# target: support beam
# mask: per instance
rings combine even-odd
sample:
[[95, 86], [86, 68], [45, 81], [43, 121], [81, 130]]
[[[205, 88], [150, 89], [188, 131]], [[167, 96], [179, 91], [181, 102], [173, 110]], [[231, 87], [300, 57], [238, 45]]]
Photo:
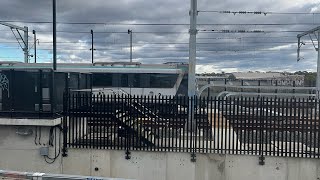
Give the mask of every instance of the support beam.
[[297, 38], [300, 38], [306, 35], [311, 34], [315, 32], [320, 30], [320, 26], [318, 27], [317, 27], [311, 30], [305, 32], [297, 35]]
[[3, 22], [0, 22], [0, 24], [8, 27], [20, 30], [25, 31], [27, 30], [26, 27], [27, 26], [21, 27], [11, 24]]
[[320, 100], [320, 28], [318, 31], [318, 47], [317, 51], [318, 51], [317, 68], [317, 82], [316, 87], [317, 85], [317, 99]]
[[56, 49], [57, 51], [56, 44], [56, 0], [53, 0], [53, 70], [55, 71], [57, 68], [57, 64]]

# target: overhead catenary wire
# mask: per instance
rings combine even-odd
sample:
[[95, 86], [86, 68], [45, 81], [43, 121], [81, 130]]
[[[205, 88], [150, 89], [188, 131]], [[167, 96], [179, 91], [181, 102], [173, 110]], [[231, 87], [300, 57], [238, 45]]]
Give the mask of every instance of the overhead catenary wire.
[[244, 15], [242, 14], [261, 15], [272, 15], [270, 14], [279, 15], [315, 15], [320, 14], [320, 13], [316, 12], [285, 12], [261, 11], [248, 11], [242, 10], [238, 11], [224, 10], [200, 10], [197, 12], [206, 13], [214, 13], [229, 14], [238, 15], [236, 14]]

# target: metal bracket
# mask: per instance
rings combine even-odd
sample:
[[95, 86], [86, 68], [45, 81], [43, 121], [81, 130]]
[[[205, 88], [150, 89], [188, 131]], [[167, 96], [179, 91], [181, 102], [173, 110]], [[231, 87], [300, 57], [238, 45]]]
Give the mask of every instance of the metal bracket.
[[126, 150], [126, 151], [125, 155], [126, 153], [125, 159], [127, 160], [131, 159], [131, 152], [128, 151], [130, 150]]
[[62, 157], [68, 157], [67, 151], [68, 152], [67, 148], [64, 147], [62, 150]]
[[197, 154], [193, 153], [191, 155], [191, 162], [196, 162], [196, 155]]
[[194, 35], [198, 34], [198, 30], [190, 29], [189, 30], [189, 34]]
[[259, 157], [259, 165], [263, 166], [264, 164], [265, 166], [265, 157], [263, 155]]

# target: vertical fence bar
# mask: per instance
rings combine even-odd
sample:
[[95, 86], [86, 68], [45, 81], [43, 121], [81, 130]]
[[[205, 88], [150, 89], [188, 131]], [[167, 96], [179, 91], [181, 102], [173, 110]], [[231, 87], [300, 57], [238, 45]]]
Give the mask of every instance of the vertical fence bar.
[[176, 146], [176, 150], [177, 152], [181, 152], [181, 139], [180, 126], [180, 122], [178, 117], [179, 111], [180, 97], [179, 100], [177, 96], [170, 96], [170, 98], [173, 103], [174, 110], [173, 112], [173, 116], [175, 120], [174, 127], [175, 127], [176, 143], [175, 142]]
[[273, 112], [272, 116], [273, 122], [272, 128], [273, 128], [272, 132], [273, 142], [273, 148], [272, 153], [273, 151], [273, 156], [277, 155], [276, 154], [276, 147], [277, 143], [276, 138], [276, 129], [278, 129], [278, 121], [276, 117], [277, 113], [276, 115], [277, 111], [277, 98], [278, 97], [274, 98], [272, 102], [273, 106]]
[[[318, 148], [318, 143], [317, 139], [319, 139], [319, 137], [317, 133], [318, 132], [319, 120], [319, 119], [316, 114], [318, 113], [316, 113], [317, 107], [317, 103], [313, 101], [313, 103], [309, 98], [309, 102], [310, 100], [312, 104], [313, 105], [311, 109], [312, 114], [313, 112], [314, 118], [313, 130], [314, 136], [314, 143], [313, 150], [314, 148], [313, 153], [314, 151], [313, 156], [313, 158], [317, 158], [316, 157], [318, 153], [316, 151]], [[313, 111], [314, 110], [316, 111]]]
[[[281, 99], [279, 106], [279, 113], [281, 109], [281, 154], [282, 158], [284, 155], [284, 151], [283, 153], [284, 147], [284, 137], [285, 129], [284, 131], [285, 126], [284, 128], [285, 114], [284, 99]], [[280, 117], [280, 112], [279, 114], [279, 119]], [[279, 136], [280, 138], [280, 133]], [[280, 149], [280, 146], [279, 147]]]
[[[300, 118], [299, 114], [301, 114], [297, 112], [297, 107], [299, 112], [300, 108], [299, 110], [299, 104], [300, 98], [295, 98], [294, 107], [294, 125], [293, 129], [294, 135], [294, 148], [293, 149], [294, 153], [294, 157], [299, 157], [299, 132], [300, 124], [299, 121], [300, 123]], [[298, 104], [298, 108], [297, 106]]]
[[260, 117], [261, 113], [260, 112], [261, 107], [260, 100], [261, 102], [260, 98], [259, 96], [256, 100], [256, 108], [257, 106], [256, 112], [255, 123], [256, 123], [255, 127], [256, 125], [255, 130], [255, 151], [256, 149], [255, 154], [258, 155], [259, 155], [259, 153], [258, 144], [260, 148], [260, 145], [258, 143], [258, 134], [260, 137], [261, 128], [258, 129], [259, 126], [260, 128]]
[[192, 133], [191, 131], [190, 136], [192, 151], [192, 155], [194, 156], [196, 151], [197, 135], [197, 128], [198, 130], [197, 125], [198, 125], [196, 117], [197, 102], [198, 100], [197, 96], [193, 96], [192, 98], [191, 105], [192, 109], [191, 107], [191, 112], [194, 116], [193, 117], [192, 122], [196, 122], [195, 123], [191, 123], [191, 127]]
[[[239, 146], [238, 140], [242, 140], [241, 139], [241, 130], [239, 135], [239, 129], [242, 130], [242, 123], [243, 117], [242, 119], [243, 113], [242, 114], [243, 109], [242, 102], [243, 97], [241, 96], [239, 97], [238, 97], [236, 101], [237, 101], [236, 106], [237, 104], [236, 113], [237, 111], [236, 115], [237, 113], [236, 128], [237, 126], [235, 133], [233, 130], [233, 134], [236, 133], [236, 137], [232, 140], [235, 141], [236, 145], [236, 152], [237, 154], [241, 154], [241, 150]], [[239, 138], [240, 136], [240, 139]]]
[[244, 149], [244, 154], [249, 154], [249, 150], [250, 134], [249, 132], [250, 122], [252, 122], [251, 115], [251, 108], [252, 110], [250, 103], [251, 105], [251, 99], [250, 97], [246, 97], [245, 100], [246, 114], [246, 118], [244, 124], [244, 139], [242, 143], [243, 143]]
[[[286, 99], [286, 124], [285, 122], [286, 126], [286, 148], [285, 146], [286, 157], [288, 157], [288, 154], [291, 155], [290, 152], [290, 150], [289, 150], [291, 147], [290, 132], [290, 125], [289, 121], [291, 113], [290, 115], [289, 113], [289, 109], [291, 112], [290, 107], [292, 105], [289, 105], [289, 101], [290, 100]], [[288, 131], [289, 133], [289, 141], [288, 138]], [[289, 149], [288, 146], [288, 141], [289, 143]]]
[[179, 151], [177, 152], [181, 152], [182, 141], [182, 137], [181, 120], [182, 119], [181, 116], [182, 106], [183, 108], [182, 103], [182, 98], [177, 96], [176, 98], [175, 96], [175, 105], [177, 109], [176, 115], [177, 125], [176, 123], [177, 132], [179, 135], [179, 142], [177, 143], [179, 147], [178, 146]]
[[106, 148], [108, 141], [106, 137], [107, 133], [107, 132], [109, 121], [108, 119], [109, 115], [106, 111], [107, 111], [106, 106], [106, 96], [107, 95], [103, 94], [103, 98], [101, 104], [102, 102], [102, 108], [103, 114], [102, 112], [103, 116], [102, 120], [103, 126], [103, 149], [107, 149]]
[[[188, 123], [191, 121], [187, 120], [186, 121], [186, 143], [187, 151], [185, 152], [191, 152], [190, 149], [192, 148], [191, 144], [191, 140], [189, 136], [190, 132], [189, 133], [190, 127], [188, 127], [192, 124]], [[192, 106], [190, 102], [191, 101], [193, 100], [192, 97], [188, 97], [188, 102], [187, 100], [188, 104], [187, 117], [188, 119], [188, 117], [191, 112], [190, 113], [191, 109]]]
[[260, 129], [259, 130], [259, 155], [262, 156], [263, 156], [263, 130], [264, 132], [263, 125], [263, 119], [264, 121], [263, 117], [264, 119], [263, 114], [264, 114], [263, 109], [263, 104], [264, 98], [259, 98], [259, 105], [260, 109], [259, 124]]
[[314, 152], [313, 148], [315, 143], [314, 138], [315, 138], [313, 129], [314, 125], [313, 113], [312, 112], [313, 106], [310, 102], [310, 99], [308, 99], [308, 102], [309, 106], [308, 111], [310, 114], [310, 125], [308, 129], [310, 133], [310, 137], [309, 152], [310, 152], [309, 154], [309, 158], [313, 158], [312, 157], [314, 153]]
[[96, 149], [102, 149], [102, 139], [103, 141], [102, 134], [102, 128], [105, 126], [101, 123], [103, 122], [102, 119], [103, 116], [102, 115], [103, 112], [102, 107], [102, 99], [103, 95], [101, 94], [100, 93], [97, 97], [95, 105], [95, 116], [94, 121], [96, 122], [96, 126], [94, 130], [96, 135]]
[[74, 119], [77, 114], [76, 113], [77, 110], [76, 109], [74, 101], [75, 103], [75, 94], [73, 94], [72, 96], [72, 100], [71, 104], [72, 103], [71, 105], [73, 109], [73, 112], [74, 116], [72, 116], [71, 120], [70, 118], [70, 126], [72, 131], [70, 132], [72, 132], [71, 135], [71, 147], [74, 147], [74, 138], [75, 140], [74, 135], [75, 135], [74, 126]]
[[264, 115], [265, 113], [264, 117], [263, 126], [264, 130], [263, 133], [264, 141], [263, 139], [264, 153], [266, 155], [268, 155], [269, 151], [267, 150], [269, 150], [268, 146], [271, 146], [270, 137], [268, 133], [269, 131], [269, 127], [271, 122], [270, 119], [269, 113], [270, 109], [269, 103], [269, 99], [270, 98], [266, 97], [263, 102], [264, 104]]
[[223, 125], [227, 122], [227, 118], [225, 117], [224, 106], [226, 100], [222, 100], [221, 105], [222, 110], [220, 111], [222, 111], [221, 118], [222, 116], [221, 129], [221, 150], [222, 150], [221, 152], [225, 154], [226, 152], [226, 148], [224, 144], [225, 137], [224, 135], [225, 129], [225, 125]]
[[319, 123], [320, 119], [320, 115], [319, 117], [320, 109], [320, 104], [319, 99], [315, 99], [315, 112], [316, 122], [317, 120], [316, 124], [317, 128], [316, 127], [317, 137], [316, 135], [317, 139], [317, 158], [320, 158], [320, 121]]
[[[216, 98], [214, 98], [214, 112], [213, 111], [213, 98], [211, 95], [210, 100], [210, 127], [209, 126], [210, 130], [210, 142], [209, 153], [215, 153], [215, 133], [214, 135], [215, 129], [215, 125], [216, 123], [215, 124], [216, 117], [215, 119], [216, 113]], [[212, 148], [214, 148], [214, 151], [212, 151]], [[214, 115], [212, 114], [214, 113]]]
[[[239, 118], [238, 111], [237, 112], [238, 108], [239, 107], [237, 103], [238, 103], [238, 99], [233, 98], [233, 104], [231, 97], [226, 99], [227, 100], [227, 104], [226, 102], [228, 108], [227, 108], [228, 110], [226, 114], [226, 116], [229, 121], [229, 154], [230, 152], [231, 147], [232, 149], [232, 154], [238, 154], [236, 147], [237, 147], [237, 143], [235, 139], [235, 131], [239, 128], [238, 123], [238, 116]], [[231, 138], [232, 139], [232, 148], [231, 146]], [[236, 107], [237, 104], [237, 109]], [[231, 133], [232, 131], [232, 135]]]
[[301, 139], [300, 141], [301, 125], [301, 120], [303, 120], [303, 117], [301, 117], [301, 98], [299, 98], [298, 101], [298, 119], [297, 124], [298, 122], [298, 127], [296, 128], [297, 136], [297, 150], [296, 148], [297, 157], [301, 157], [300, 149], [300, 145]]
[[310, 123], [308, 127], [308, 131], [310, 135], [309, 137], [310, 141], [309, 139], [309, 146], [308, 144], [309, 148], [308, 150], [309, 154], [309, 158], [313, 157], [312, 156], [312, 151], [313, 141], [313, 137], [312, 139], [313, 133], [312, 129], [313, 123], [312, 108], [312, 103], [311, 105], [309, 98], [308, 101], [308, 108], [309, 106], [308, 110], [310, 118], [307, 120], [311, 122]]
[[183, 98], [183, 102], [184, 106], [187, 106], [184, 109], [183, 114], [184, 112], [184, 117], [187, 117], [185, 118], [183, 118], [184, 123], [183, 126], [184, 124], [183, 131], [183, 152], [187, 152], [185, 151], [187, 147], [186, 139], [187, 139], [186, 135], [186, 131], [188, 127], [188, 123], [187, 125], [188, 120], [185, 119], [187, 119], [188, 115], [187, 113], [186, 115], [186, 111], [188, 114], [189, 104], [189, 98], [188, 96], [184, 96]]
[[305, 138], [306, 136], [305, 145], [305, 151], [304, 151], [306, 159], [308, 156], [308, 144], [309, 140], [310, 140], [308, 135], [309, 133], [309, 107], [308, 98], [306, 101], [306, 116], [305, 120], [306, 124], [305, 129]]
[[244, 147], [242, 147], [242, 145], [244, 141], [245, 137], [245, 132], [244, 134], [243, 130], [246, 129], [247, 114], [246, 109], [246, 97], [241, 97], [241, 119], [240, 123], [241, 129], [239, 129], [240, 137], [238, 141], [236, 142], [239, 143], [240, 153], [240, 154], [244, 154], [245, 150], [244, 152]]
[[69, 107], [68, 101], [69, 97], [67, 91], [65, 91], [63, 95], [64, 95], [63, 100], [64, 104], [63, 102], [63, 141], [62, 156], [65, 157], [67, 156], [67, 150], [68, 140], [67, 136], [68, 138], [68, 132], [69, 134], [67, 123], [69, 117], [70, 119], [69, 109], [68, 111]]
[[240, 144], [241, 143], [242, 146], [243, 144], [243, 154], [247, 154], [247, 150], [248, 150], [246, 146], [247, 136], [247, 131], [248, 127], [247, 125], [249, 121], [250, 123], [250, 109], [249, 107], [249, 112], [247, 112], [248, 106], [248, 101], [247, 97], [245, 97], [244, 102], [245, 115], [244, 122], [242, 122], [243, 129], [242, 127], [241, 132], [241, 134], [242, 132], [244, 136], [242, 140], [241, 138]]
[[[217, 151], [218, 153], [222, 153], [222, 149], [221, 151], [222, 147], [220, 146], [222, 141], [221, 139], [220, 141], [221, 136], [220, 135], [220, 119], [221, 121], [221, 123], [222, 125], [222, 121], [223, 117], [222, 114], [220, 117], [220, 114], [224, 113], [219, 109], [221, 108], [222, 110], [221, 105], [221, 99], [219, 96], [217, 100], [218, 102], [218, 103], [217, 120], [216, 118], [217, 122], [217, 138], [215, 139], [217, 147]], [[221, 128], [223, 126], [221, 125]]]
[[295, 108], [294, 105], [295, 103], [294, 98], [289, 99], [291, 100], [290, 105], [290, 126], [289, 135], [290, 147], [289, 152], [290, 150], [290, 157], [293, 157], [294, 155], [293, 148], [294, 150], [295, 142], [293, 140], [292, 134], [294, 134], [293, 125], [294, 127], [294, 117], [295, 119], [294, 108]]
[[217, 104], [218, 100], [217, 97], [214, 97], [214, 112], [213, 119], [214, 117], [213, 122], [213, 138], [212, 136], [213, 140], [212, 138], [213, 142], [213, 153], [218, 153], [217, 148], [217, 137], [216, 133], [217, 131], [217, 127], [219, 128], [218, 124], [217, 126], [219, 120], [218, 117], [219, 111], [218, 102]]
[[268, 117], [267, 122], [268, 120], [267, 125], [267, 129], [266, 133], [268, 137], [267, 139], [268, 145], [267, 147], [268, 153], [267, 153], [270, 157], [272, 154], [272, 145], [273, 147], [272, 138], [272, 131], [273, 127], [272, 127], [274, 120], [272, 116], [273, 111], [272, 98], [268, 98], [267, 96], [267, 103], [268, 109], [267, 107], [267, 112], [266, 112]]
[[277, 98], [276, 102], [277, 100], [277, 127], [276, 125], [277, 129], [277, 133], [276, 131], [277, 137], [277, 156], [281, 155], [280, 154], [280, 132], [283, 132], [280, 126], [281, 126], [280, 123], [280, 115], [281, 99], [279, 98]]
[[80, 127], [80, 143], [81, 141], [80, 147], [83, 148], [84, 148], [84, 144], [83, 141], [84, 143], [85, 129], [85, 120], [84, 109], [86, 109], [84, 102], [85, 98], [83, 93], [80, 93], [80, 99], [81, 103], [80, 101], [81, 111], [81, 117], [79, 117], [80, 123], [79, 121]]

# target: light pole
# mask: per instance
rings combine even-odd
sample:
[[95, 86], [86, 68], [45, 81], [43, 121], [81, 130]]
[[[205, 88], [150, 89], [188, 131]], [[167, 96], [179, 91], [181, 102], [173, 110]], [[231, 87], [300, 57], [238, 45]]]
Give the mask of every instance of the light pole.
[[132, 64], [132, 30], [128, 29], [128, 33], [130, 36], [130, 61]]
[[36, 31], [34, 30], [33, 29], [34, 41], [34, 63], [37, 63], [37, 47], [36, 43], [37, 43], [36, 35]]
[[91, 53], [91, 57], [92, 61], [91, 59], [93, 65], [94, 62], [94, 50], [97, 50], [95, 49], [94, 48], [93, 42], [94, 44], [93, 39], [93, 30], [91, 30], [91, 49], [90, 47]]

